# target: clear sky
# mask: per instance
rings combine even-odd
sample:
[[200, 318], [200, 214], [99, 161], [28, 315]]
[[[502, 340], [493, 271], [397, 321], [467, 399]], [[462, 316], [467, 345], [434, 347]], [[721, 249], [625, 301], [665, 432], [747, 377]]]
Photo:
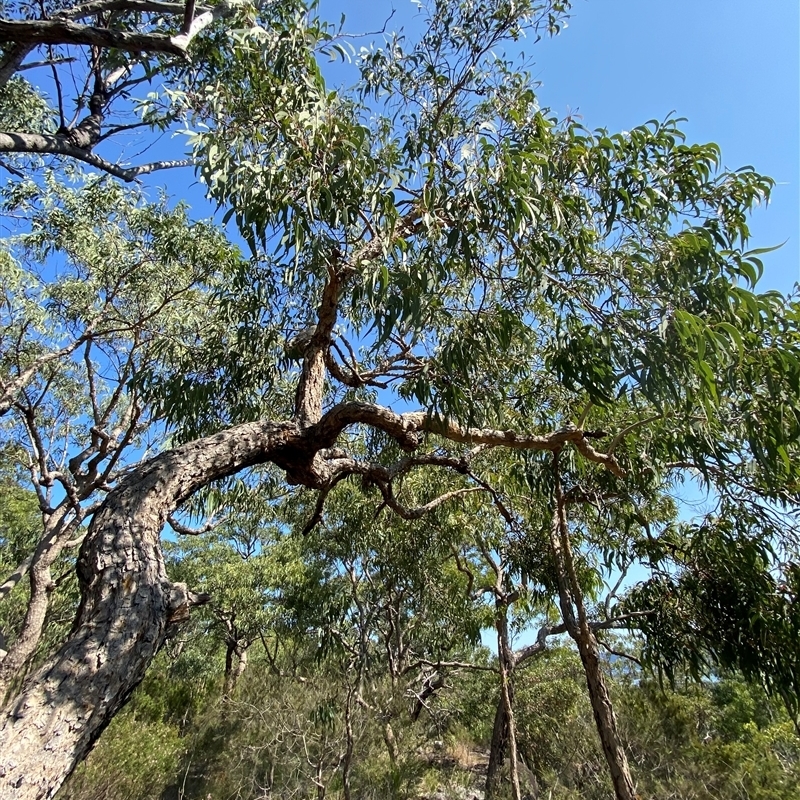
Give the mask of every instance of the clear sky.
[[[683, 126], [691, 142], [716, 142], [722, 149], [724, 166], [734, 169], [748, 164], [777, 181], [770, 207], [754, 215], [752, 247], [772, 246], [787, 241], [780, 251], [766, 256], [763, 287], [789, 291], [800, 278], [800, 2], [796, 0], [575, 0], [568, 28], [558, 37], [537, 43], [522, 41], [522, 50], [535, 61], [532, 73], [541, 84], [538, 92], [541, 103], [560, 115], [578, 114], [587, 128], [605, 127], [612, 131], [625, 130], [654, 118], [662, 119], [672, 112], [689, 120]], [[406, 28], [410, 35], [415, 28], [416, 5], [408, 0], [322, 0], [321, 13], [336, 22], [344, 12], [347, 31], [378, 31], [394, 8], [388, 29]]]

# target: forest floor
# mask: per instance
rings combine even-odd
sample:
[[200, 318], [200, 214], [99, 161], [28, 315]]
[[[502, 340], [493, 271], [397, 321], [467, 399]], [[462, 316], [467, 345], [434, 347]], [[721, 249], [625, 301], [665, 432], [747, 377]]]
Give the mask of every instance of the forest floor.
[[[483, 787], [485, 783], [489, 757], [489, 751], [474, 747], [459, 741], [448, 743], [434, 741], [431, 750], [424, 756], [429, 768], [422, 779], [418, 800], [483, 800], [484, 794]], [[439, 780], [435, 787], [430, 786], [435, 780]]]

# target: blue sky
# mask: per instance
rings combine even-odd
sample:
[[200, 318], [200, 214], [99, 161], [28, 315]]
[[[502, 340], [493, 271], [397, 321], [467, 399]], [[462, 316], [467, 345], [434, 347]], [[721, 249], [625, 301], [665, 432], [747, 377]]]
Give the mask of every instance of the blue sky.
[[[577, 113], [588, 128], [606, 127], [612, 131], [625, 130], [654, 118], [662, 119], [672, 112], [688, 119], [683, 127], [691, 142], [716, 142], [722, 149], [724, 166], [734, 169], [748, 164], [777, 181], [770, 207], [755, 214], [752, 226], [754, 248], [787, 243], [777, 252], [766, 256], [763, 287], [789, 291], [800, 278], [800, 4], [795, 0], [575, 0], [568, 27], [560, 36], [534, 44], [531, 40], [521, 42], [521, 49], [536, 62], [531, 73], [540, 83], [540, 102], [561, 116]], [[321, 0], [322, 14], [337, 22], [343, 12], [347, 17], [346, 30], [353, 32], [378, 31], [394, 9], [388, 28], [415, 30], [416, 5], [409, 0]]]

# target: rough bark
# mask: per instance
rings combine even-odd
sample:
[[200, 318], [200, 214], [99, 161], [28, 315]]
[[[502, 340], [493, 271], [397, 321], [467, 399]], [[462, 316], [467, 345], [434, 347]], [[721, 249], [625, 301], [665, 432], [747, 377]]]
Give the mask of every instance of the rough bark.
[[52, 797], [144, 676], [146, 668], [163, 643], [169, 626], [186, 618], [191, 598], [185, 586], [168, 581], [158, 538], [168, 514], [202, 485], [264, 459], [299, 435], [296, 426], [267, 422], [244, 425], [170, 451], [144, 464], [113, 492], [94, 518], [79, 555], [78, 572], [82, 587], [82, 601], [72, 637], [28, 682], [21, 694], [5, 709], [0, 734], [0, 796], [29, 800]]
[[52, 797], [144, 676], [145, 670], [163, 643], [169, 626], [187, 618], [190, 600], [186, 587], [168, 581], [158, 538], [169, 514], [203, 485], [268, 459], [287, 470], [289, 480], [317, 488], [326, 484], [335, 468], [335, 461], [326, 462], [317, 451], [330, 446], [345, 426], [370, 420], [393, 435], [406, 436], [419, 422], [369, 404], [345, 404], [311, 428], [301, 429], [296, 423], [252, 422], [171, 450], [138, 467], [113, 491], [95, 515], [80, 552], [78, 570], [82, 599], [72, 635], [59, 651], [29, 678], [21, 693], [4, 708], [0, 732], [0, 795], [27, 800]]

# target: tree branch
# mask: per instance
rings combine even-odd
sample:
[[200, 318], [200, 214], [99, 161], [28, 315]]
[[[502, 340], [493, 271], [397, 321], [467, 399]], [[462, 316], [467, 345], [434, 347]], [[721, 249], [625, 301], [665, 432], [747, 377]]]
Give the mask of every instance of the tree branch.
[[449, 500], [462, 495], [479, 491], [483, 491], [483, 487], [473, 487], [454, 490], [443, 494], [423, 505], [412, 508], [405, 508], [394, 496], [391, 483], [377, 483], [386, 504], [392, 511], [405, 520], [414, 520], [419, 519]]
[[575, 447], [586, 459], [602, 465], [618, 478], [625, 478], [625, 473], [611, 452], [607, 453], [603, 453], [594, 449], [585, 438], [582, 437], [574, 441]]
[[608, 449], [609, 456], [613, 452], [617, 445], [623, 440], [625, 436], [641, 427], [643, 427], [652, 422], [658, 421], [664, 417], [664, 414], [658, 414], [637, 421], [627, 426], [618, 432], [612, 441]]
[[83, 148], [70, 143], [67, 137], [59, 135], [10, 132], [0, 132], [0, 152], [24, 154], [40, 154], [59, 155], [74, 158], [129, 183], [146, 174], [163, 169], [191, 166], [194, 162], [188, 159], [152, 162], [141, 166], [126, 168], [108, 161]]
[[72, 20], [78, 20], [98, 14], [111, 11], [128, 11], [142, 13], [148, 12], [179, 15], [184, 13], [185, 4], [178, 2], [163, 2], [159, 0], [90, 0], [90, 1], [59, 12], [53, 16], [61, 19]]
[[33, 561], [35, 553], [33, 551], [24, 559], [0, 586], [0, 603], [6, 598], [27, 573]]
[[206, 521], [200, 528], [192, 528], [181, 523], [171, 514], [167, 516], [167, 521], [173, 530], [180, 535], [186, 535], [195, 536], [204, 534], [212, 530], [224, 520], [224, 517], [219, 519], [211, 518]]
[[131, 10], [141, 12], [148, 11], [187, 15], [190, 7], [194, 8], [194, 0], [189, 0], [188, 4], [150, 2], [150, 0], [97, 0], [67, 11], [60, 18], [45, 20], [0, 20], [0, 40], [15, 42], [19, 48], [26, 48], [22, 55], [15, 53], [13, 59], [18, 67], [27, 52], [33, 47], [44, 44], [61, 45], [89, 45], [104, 48], [113, 48], [133, 53], [148, 52], [185, 56], [189, 45], [196, 36], [213, 22], [232, 15], [241, 3], [234, 1], [223, 2], [193, 18], [187, 27], [185, 18], [180, 34], [174, 36], [123, 31], [77, 23], [72, 20], [110, 10]]
[[310, 445], [313, 441], [316, 450], [332, 446], [338, 436], [345, 428], [355, 424], [365, 424], [382, 430], [396, 440], [402, 449], [412, 452], [420, 445], [422, 433], [432, 433], [454, 442], [492, 447], [505, 447], [511, 449], [557, 452], [571, 442], [586, 459], [602, 465], [618, 477], [626, 475], [613, 456], [597, 451], [586, 441], [584, 432], [571, 427], [543, 435], [521, 433], [511, 430], [480, 429], [464, 427], [453, 421], [430, 416], [427, 412], [413, 412], [398, 414], [390, 409], [379, 405], [354, 401], [339, 404], [328, 411], [316, 424], [306, 428], [305, 435]]
[[38, 46], [43, 44], [62, 45], [91, 45], [104, 48], [113, 48], [133, 53], [146, 52], [184, 55], [189, 42], [186, 36], [173, 37], [162, 34], [145, 34], [121, 31], [76, 23], [66, 19], [54, 20], [0, 20], [0, 40], [16, 42], [21, 45]]
[[0, 381], [0, 416], [4, 415], [11, 408], [15, 401], [15, 395], [29, 383], [40, 369], [49, 362], [71, 354], [81, 346], [92, 333], [87, 331], [72, 343], [60, 349], [43, 355], [38, 358], [15, 378], [6, 382]]
[[639, 659], [632, 655], [615, 649], [610, 646], [604, 641], [598, 638], [597, 641], [609, 654], [620, 658], [624, 658], [633, 662], [641, 668], [643, 663]]
[[34, 45], [22, 42], [14, 44], [6, 53], [0, 65], [0, 88], [4, 87], [15, 74], [20, 70], [22, 63], [27, 55], [34, 49]]
[[420, 658], [402, 670], [402, 674], [406, 674], [422, 666], [432, 667], [437, 669], [444, 668], [466, 669], [470, 670], [497, 673], [497, 668], [492, 666], [476, 664], [470, 662], [452, 661], [433, 661], [428, 659]]

